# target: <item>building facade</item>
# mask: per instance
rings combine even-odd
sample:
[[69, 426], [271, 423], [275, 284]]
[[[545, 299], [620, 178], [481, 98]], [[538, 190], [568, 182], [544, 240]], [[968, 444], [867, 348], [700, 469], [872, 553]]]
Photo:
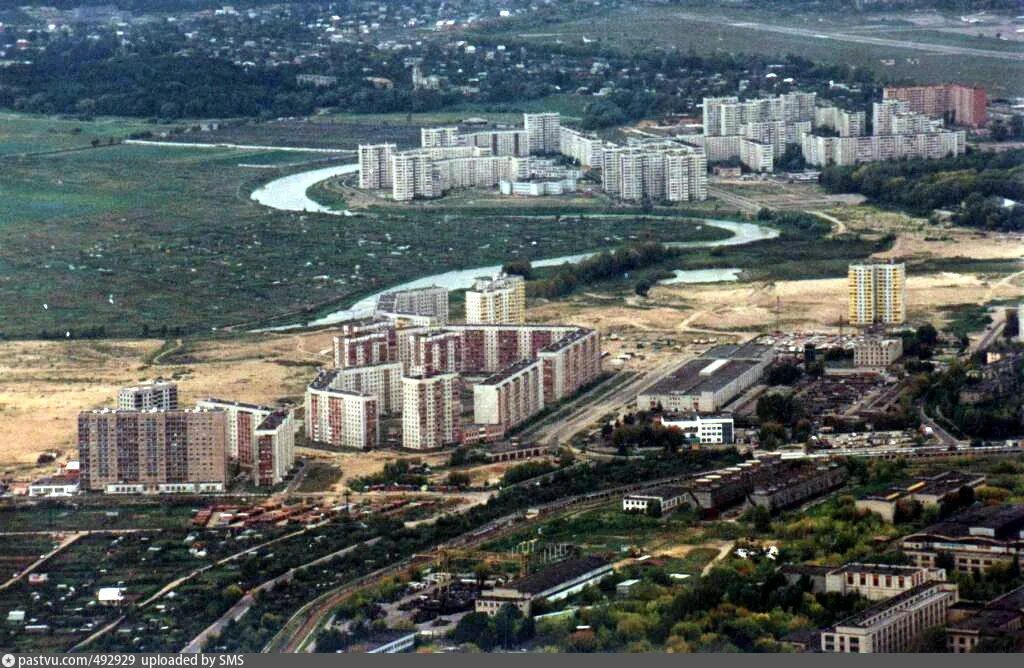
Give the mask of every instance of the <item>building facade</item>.
[[599, 333], [595, 330], [581, 328], [540, 349], [537, 355], [542, 366], [543, 394], [545, 404], [553, 404], [572, 395], [582, 388], [597, 380], [601, 372], [601, 346]]
[[402, 441], [403, 447], [418, 450], [439, 448], [462, 442], [461, 406], [462, 381], [457, 373], [437, 373], [428, 375], [407, 376], [402, 379], [403, 390]]
[[395, 144], [384, 143], [372, 145], [359, 145], [358, 149], [359, 159], [359, 187], [365, 189], [371, 189], [375, 190], [391, 188], [393, 183], [393, 172], [392, 157], [395, 151]]
[[294, 465], [294, 445], [295, 423], [291, 410], [280, 409], [270, 413], [255, 429], [255, 461], [252, 472], [254, 485], [262, 487], [269, 487], [281, 483]]
[[543, 112], [541, 113], [530, 113], [524, 114], [524, 125], [528, 141], [530, 154], [544, 154], [559, 153], [561, 141], [560, 122], [560, 115], [555, 112]]
[[519, 425], [544, 409], [544, 397], [542, 363], [538, 360], [525, 360], [514, 364], [473, 386], [474, 404], [474, 424], [498, 424], [503, 426], [506, 431]]
[[101, 410], [81, 412], [78, 419], [78, 442], [81, 486], [83, 490], [123, 493], [194, 491], [224, 491], [227, 481], [227, 435], [226, 414], [222, 411], [196, 410], [145, 411]]
[[331, 388], [339, 370], [331, 370], [320, 374], [307, 388], [305, 395], [305, 431], [307, 439], [332, 445], [366, 450], [378, 447], [380, 439], [379, 418], [380, 412], [378, 399], [372, 395]]
[[951, 124], [973, 127], [983, 127], [987, 122], [987, 96], [985, 88], [954, 84], [907, 86], [902, 87], [888, 86], [883, 89], [883, 100], [898, 100], [906, 103], [911, 111], [934, 118], [942, 119]]
[[894, 325], [903, 324], [906, 320], [906, 268], [904, 263], [887, 262], [889, 263], [861, 263], [848, 265], [848, 308], [849, 324], [856, 326], [868, 326], [873, 324]]
[[255, 461], [255, 431], [258, 425], [268, 416], [276, 410], [272, 407], [214, 398], [210, 398], [197, 401], [196, 408], [203, 410], [225, 411], [227, 418], [227, 444], [229, 457], [236, 460], [242, 466], [247, 468], [252, 467]]
[[121, 388], [118, 393], [117, 407], [121, 410], [176, 410], [178, 406], [178, 392], [177, 383], [170, 381], [158, 380], [134, 386]]
[[476, 279], [472, 288], [465, 293], [466, 324], [517, 324], [525, 322], [526, 305], [525, 280], [522, 276], [499, 274], [493, 277]]

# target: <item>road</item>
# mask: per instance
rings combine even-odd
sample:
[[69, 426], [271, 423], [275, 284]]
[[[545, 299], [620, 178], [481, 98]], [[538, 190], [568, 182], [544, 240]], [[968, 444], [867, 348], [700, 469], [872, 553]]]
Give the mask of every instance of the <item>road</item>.
[[337, 557], [343, 556], [358, 548], [371, 546], [381, 539], [377, 537], [342, 549], [291, 569], [276, 577], [266, 581], [251, 589], [223, 615], [194, 638], [179, 653], [189, 654], [202, 652], [209, 639], [219, 634], [231, 621], [241, 619], [249, 610], [256, 601], [256, 596], [262, 592], [269, 590], [282, 583], [290, 582], [297, 572], [325, 563]]
[[842, 33], [823, 30], [813, 30], [788, 26], [750, 21], [735, 21], [726, 17], [712, 17], [680, 12], [676, 16], [694, 22], [728, 26], [739, 28], [807, 38], [812, 40], [844, 42], [919, 51], [943, 55], [968, 56], [978, 56], [1011, 61], [1024, 61], [1024, 53], [1001, 51], [927, 43], [877, 37], [861, 34]]
[[38, 559], [16, 575], [0, 585], [0, 591], [2, 591], [19, 581], [24, 577], [38, 568], [54, 556], [66, 548], [85, 535], [85, 532], [75, 532], [63, 538], [55, 548], [43, 555]]
[[709, 185], [708, 190], [708, 195], [736, 207], [744, 212], [755, 214], [765, 207], [760, 203], [753, 199], [739, 195], [718, 187]]

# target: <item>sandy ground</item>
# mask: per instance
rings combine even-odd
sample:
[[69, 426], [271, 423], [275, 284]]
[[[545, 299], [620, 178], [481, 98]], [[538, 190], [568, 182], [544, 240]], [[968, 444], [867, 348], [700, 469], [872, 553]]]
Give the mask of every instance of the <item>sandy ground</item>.
[[69, 457], [74, 455], [77, 414], [83, 410], [114, 406], [118, 387], [161, 376], [178, 380], [181, 404], [188, 405], [201, 397], [211, 396], [271, 404], [282, 399], [300, 400], [305, 386], [313, 376], [315, 364], [327, 364], [329, 357], [330, 335], [318, 334], [299, 336], [277, 336], [221, 342], [206, 342], [164, 355], [157, 364], [147, 359], [163, 345], [159, 340], [128, 341], [0, 342], [0, 416], [7, 428], [0, 450], [0, 470], [21, 469], [34, 463], [40, 452], [55, 450]]

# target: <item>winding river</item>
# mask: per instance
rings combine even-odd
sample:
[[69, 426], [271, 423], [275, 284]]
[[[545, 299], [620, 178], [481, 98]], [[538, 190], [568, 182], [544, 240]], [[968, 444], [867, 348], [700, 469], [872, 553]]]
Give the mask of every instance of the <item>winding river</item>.
[[[327, 207], [309, 198], [306, 192], [312, 186], [325, 179], [358, 171], [358, 165], [350, 164], [310, 170], [273, 180], [254, 191], [250, 198], [265, 206], [285, 211], [323, 213], [333, 215], [352, 215], [347, 211], [341, 211]], [[443, 272], [399, 284], [361, 299], [348, 308], [338, 310], [303, 324], [294, 324], [262, 329], [256, 331], [280, 331], [303, 327], [325, 326], [368, 315], [372, 310], [378, 296], [384, 292], [437, 285], [452, 290], [466, 289], [471, 286], [476, 277], [500, 272], [501, 264]], [[777, 229], [750, 223], [710, 219], [697, 219], [703, 223], [729, 231], [734, 236], [712, 241], [668, 242], [666, 246], [677, 248], [696, 248], [740, 245], [775, 238], [780, 234]], [[664, 284], [702, 283], [726, 281], [735, 281], [742, 270], [738, 268], [677, 270], [672, 278], [665, 279]], [[534, 267], [549, 267], [568, 263], [575, 264], [602, 251], [596, 251], [531, 261]]]

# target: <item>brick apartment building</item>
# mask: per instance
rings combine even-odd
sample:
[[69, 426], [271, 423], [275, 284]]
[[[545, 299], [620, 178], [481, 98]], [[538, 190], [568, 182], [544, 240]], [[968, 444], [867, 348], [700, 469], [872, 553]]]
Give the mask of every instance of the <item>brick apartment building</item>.
[[422, 375], [407, 376], [402, 379], [403, 391], [403, 447], [413, 449], [433, 449], [462, 442], [461, 397], [462, 381], [457, 373], [435, 373]]
[[359, 392], [334, 389], [332, 385], [339, 370], [331, 370], [322, 373], [307, 387], [305, 398], [305, 430], [307, 438], [314, 441], [365, 450], [379, 446], [379, 401], [375, 396]]
[[912, 112], [943, 120], [950, 124], [974, 127], [983, 127], [987, 121], [987, 96], [985, 88], [956, 84], [909, 86], [902, 87], [890, 86], [883, 89], [883, 100], [898, 100], [906, 102]]
[[507, 430], [524, 422], [544, 408], [544, 394], [542, 374], [542, 365], [540, 360], [524, 360], [516, 363], [491, 376], [474, 386], [474, 424], [500, 424]]
[[275, 411], [273, 407], [214, 398], [209, 398], [197, 401], [196, 408], [204, 410], [217, 410], [225, 412], [227, 416], [227, 448], [229, 457], [238, 461], [240, 465], [247, 468], [253, 466], [255, 459], [255, 432], [258, 425], [268, 416]]
[[284, 409], [272, 411], [255, 429], [255, 464], [253, 468], [253, 484], [264, 487], [280, 484], [294, 464], [294, 437], [295, 427], [292, 411]]
[[499, 274], [493, 277], [477, 279], [471, 289], [465, 292], [466, 323], [471, 324], [519, 324], [525, 322], [526, 301], [525, 292], [525, 281], [522, 276]]
[[595, 381], [601, 373], [600, 334], [595, 330], [581, 328], [543, 347], [538, 353], [542, 366], [543, 392], [545, 404], [550, 404], [572, 395], [581, 388]]
[[115, 493], [182, 492], [211, 492], [224, 491], [227, 480], [227, 415], [222, 411], [195, 410], [139, 411], [105, 409], [81, 412], [78, 419], [78, 442], [81, 486], [82, 490]]

